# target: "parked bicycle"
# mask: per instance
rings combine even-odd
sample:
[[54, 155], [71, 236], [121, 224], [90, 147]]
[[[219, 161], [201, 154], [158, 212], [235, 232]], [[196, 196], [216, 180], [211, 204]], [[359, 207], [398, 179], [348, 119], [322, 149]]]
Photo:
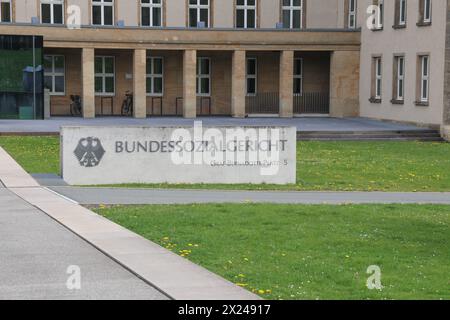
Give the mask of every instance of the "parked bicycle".
[[126, 91], [125, 98], [122, 104], [122, 108], [121, 111], [122, 116], [129, 116], [133, 114], [133, 93], [129, 91]]
[[82, 106], [81, 97], [78, 95], [70, 95], [71, 102], [70, 105], [70, 112], [72, 116], [81, 116], [82, 114]]

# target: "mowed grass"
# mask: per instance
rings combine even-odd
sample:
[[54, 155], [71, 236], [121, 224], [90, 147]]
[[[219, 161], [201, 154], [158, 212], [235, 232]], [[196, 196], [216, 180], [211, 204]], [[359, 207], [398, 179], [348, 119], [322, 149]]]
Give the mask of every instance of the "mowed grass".
[[[450, 299], [450, 206], [390, 205], [360, 205], [326, 206], [247, 204], [220, 204], [214, 205], [164, 205], [97, 208], [98, 213], [186, 258], [267, 299]], [[369, 290], [366, 285], [368, 277], [367, 268], [373, 265], [380, 266], [382, 290]]]
[[[282, 190], [351, 191], [450, 191], [450, 144], [446, 143], [414, 142], [299, 142], [297, 153], [297, 184], [281, 186], [275, 185], [244, 185], [178, 184], [174, 185], [162, 184], [154, 184], [148, 185], [136, 184], [120, 185], [120, 187], [161, 188], [231, 189], [264, 190]], [[0, 137], [0, 143], [29, 173], [59, 173], [59, 137]]]
[[59, 160], [60, 156], [59, 137], [47, 136], [0, 136], [0, 147], [4, 148], [28, 173], [50, 173], [59, 174], [60, 169]]

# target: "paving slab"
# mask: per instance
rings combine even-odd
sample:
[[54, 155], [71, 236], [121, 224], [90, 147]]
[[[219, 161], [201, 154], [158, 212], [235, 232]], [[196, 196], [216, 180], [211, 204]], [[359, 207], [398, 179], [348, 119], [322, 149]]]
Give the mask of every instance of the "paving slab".
[[[104, 299], [163, 300], [169, 298], [133, 274], [45, 214], [20, 198], [4, 187], [0, 192], [0, 300], [25, 299]], [[68, 267], [73, 265], [78, 266], [81, 272], [81, 290], [69, 290], [66, 285], [69, 276], [67, 272]]]
[[68, 185], [59, 175], [55, 174], [31, 174], [32, 177], [42, 186], [68, 186]]
[[181, 204], [204, 203], [246, 203], [250, 202], [257, 203], [298, 204], [345, 204], [349, 203], [360, 204], [415, 204], [419, 203], [428, 204], [450, 204], [450, 192], [437, 193], [427, 192], [300, 192], [278, 191], [245, 191], [241, 190], [233, 191], [211, 190], [138, 189], [115, 188], [75, 187], [49, 187], [54, 191], [84, 205], [134, 205], [157, 204]]
[[144, 119], [138, 119], [123, 117], [101, 117], [93, 119], [85, 119], [73, 117], [55, 117], [48, 120], [0, 120], [0, 134], [19, 134], [24, 133], [49, 134], [59, 134], [61, 126], [73, 125], [94, 126], [122, 126], [127, 125], [164, 126], [185, 125], [192, 126], [195, 121], [202, 121], [204, 126], [221, 126], [225, 125], [240, 126], [244, 125], [253, 126], [265, 126], [269, 125], [292, 126], [297, 127], [298, 132], [343, 131], [341, 132], [374, 131], [384, 131], [413, 130], [422, 131], [428, 129], [413, 125], [382, 121], [358, 117], [352, 118], [312, 117], [288, 118], [270, 117], [248, 118], [243, 119], [228, 117], [200, 117], [196, 119], [188, 119], [172, 117], [155, 117]]

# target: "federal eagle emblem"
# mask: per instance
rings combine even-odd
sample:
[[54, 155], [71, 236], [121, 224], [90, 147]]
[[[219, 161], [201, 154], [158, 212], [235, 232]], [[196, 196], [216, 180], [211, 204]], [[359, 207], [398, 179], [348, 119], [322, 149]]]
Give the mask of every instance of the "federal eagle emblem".
[[102, 158], [105, 153], [105, 151], [99, 139], [94, 137], [90, 137], [81, 139], [80, 140], [74, 152], [74, 153], [78, 160], [81, 166], [90, 168], [91, 167], [96, 167], [100, 162]]

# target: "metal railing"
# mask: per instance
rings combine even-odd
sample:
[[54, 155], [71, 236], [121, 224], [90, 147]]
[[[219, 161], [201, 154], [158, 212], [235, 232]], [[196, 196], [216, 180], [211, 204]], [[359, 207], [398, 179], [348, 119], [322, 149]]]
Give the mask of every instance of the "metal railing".
[[[211, 116], [212, 114], [212, 101], [211, 97], [207, 96], [197, 96], [196, 101], [197, 112], [197, 116]], [[175, 100], [175, 108], [176, 116], [182, 116], [183, 112], [183, 97], [177, 97]]]
[[294, 95], [294, 114], [329, 114], [330, 108], [330, 104], [329, 93], [325, 92], [305, 92], [301, 95]]
[[246, 97], [246, 114], [279, 114], [279, 92], [269, 92], [267, 93], [258, 93], [255, 95], [250, 95]]

